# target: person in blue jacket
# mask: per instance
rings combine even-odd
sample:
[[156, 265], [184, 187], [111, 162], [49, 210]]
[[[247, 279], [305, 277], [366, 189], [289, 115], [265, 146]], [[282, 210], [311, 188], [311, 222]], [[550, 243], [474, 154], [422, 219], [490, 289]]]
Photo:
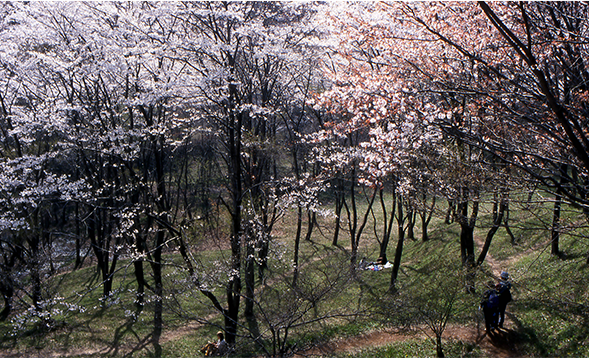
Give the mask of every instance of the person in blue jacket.
[[499, 296], [493, 281], [489, 281], [487, 284], [488, 288], [483, 295], [483, 299], [480, 304], [481, 309], [483, 310], [485, 321], [486, 332], [490, 334], [493, 330], [497, 328], [498, 319], [499, 313]]
[[507, 271], [503, 271], [500, 276], [500, 280], [496, 287], [499, 297], [498, 314], [499, 312], [498, 321], [498, 327], [503, 328], [505, 312], [507, 304], [512, 300], [512, 296], [510, 291], [511, 289], [511, 284], [509, 281], [509, 275]]

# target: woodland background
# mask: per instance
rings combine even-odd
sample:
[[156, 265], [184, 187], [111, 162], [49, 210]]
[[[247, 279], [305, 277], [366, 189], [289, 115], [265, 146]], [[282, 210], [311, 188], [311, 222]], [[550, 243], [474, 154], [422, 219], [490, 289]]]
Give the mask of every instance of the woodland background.
[[[579, 2], [456, 3], [442, 2], [2, 2], [0, 8], [0, 287], [5, 304], [0, 314], [3, 352], [20, 355], [32, 348], [65, 354], [81, 347], [109, 346], [95, 356], [182, 356], [195, 351], [220, 328], [241, 356], [287, 356], [308, 352], [326, 339], [387, 327], [423, 329], [433, 340], [428, 354], [444, 355], [443, 334], [448, 324], [474, 325], [482, 284], [508, 268], [520, 298], [511, 318], [521, 355], [587, 354], [587, 295], [584, 288], [589, 252], [586, 236], [589, 211], [589, 139], [588, 4]], [[161, 337], [181, 326], [200, 332], [177, 347]], [[360, 259], [392, 263], [392, 268], [378, 273], [357, 270]], [[484, 356], [475, 346], [452, 342], [449, 349], [456, 355]]]

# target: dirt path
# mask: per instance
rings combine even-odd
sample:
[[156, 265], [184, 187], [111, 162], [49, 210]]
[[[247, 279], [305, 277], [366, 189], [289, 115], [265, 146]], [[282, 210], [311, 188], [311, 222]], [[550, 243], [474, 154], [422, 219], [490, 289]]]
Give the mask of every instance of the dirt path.
[[[446, 328], [443, 335], [443, 340], [459, 340], [467, 344], [478, 347], [484, 352], [485, 356], [503, 358], [524, 356], [517, 350], [518, 333], [510, 328], [512, 323], [506, 314], [505, 329], [497, 331], [492, 335], [488, 335], [479, 327], [453, 325]], [[298, 356], [299, 357], [328, 356], [343, 352], [352, 353], [368, 347], [384, 346], [396, 342], [400, 342], [413, 339], [429, 339], [423, 331], [408, 332], [390, 329], [392, 330], [376, 331], [358, 336], [327, 343]], [[515, 259], [497, 260], [488, 253], [484, 261], [490, 266], [492, 274], [498, 276], [502, 270], [508, 270]], [[483, 245], [483, 239], [475, 236], [475, 244], [479, 250]]]
[[[459, 340], [467, 344], [474, 346], [478, 346], [487, 357], [507, 358], [524, 357], [516, 350], [517, 334], [509, 328], [509, 323], [507, 320], [505, 329], [495, 332], [491, 337], [476, 327], [454, 325], [447, 327], [444, 333], [444, 339]], [[428, 339], [424, 332], [418, 331], [410, 332], [394, 330], [384, 330], [371, 332], [366, 334], [336, 341], [325, 344], [312, 350], [299, 355], [296, 357], [307, 357], [328, 356], [343, 352], [352, 353], [368, 347], [377, 347], [399, 342], [416, 339]]]

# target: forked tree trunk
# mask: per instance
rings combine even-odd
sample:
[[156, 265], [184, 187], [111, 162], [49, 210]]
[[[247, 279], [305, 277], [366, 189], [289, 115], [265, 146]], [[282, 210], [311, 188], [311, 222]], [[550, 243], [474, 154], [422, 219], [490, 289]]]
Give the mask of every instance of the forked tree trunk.
[[384, 198], [384, 193], [382, 189], [380, 191], [380, 201], [383, 214], [383, 225], [384, 227], [383, 238], [380, 244], [380, 248], [378, 261], [385, 263], [388, 261], [387, 254], [388, 247], [392, 233], [392, 231], [396, 210], [396, 204], [397, 196], [394, 190], [392, 194], [393, 198], [391, 205], [391, 209], [390, 216], [387, 216], [386, 204]]
[[495, 201], [493, 207], [493, 222], [492, 226], [488, 232], [485, 241], [478, 258], [476, 263], [478, 267], [483, 263], [486, 256], [490, 247], [491, 242], [495, 234], [501, 225], [503, 218], [503, 216], [507, 206], [507, 200], [506, 195], [502, 194], [501, 197], [495, 194]]

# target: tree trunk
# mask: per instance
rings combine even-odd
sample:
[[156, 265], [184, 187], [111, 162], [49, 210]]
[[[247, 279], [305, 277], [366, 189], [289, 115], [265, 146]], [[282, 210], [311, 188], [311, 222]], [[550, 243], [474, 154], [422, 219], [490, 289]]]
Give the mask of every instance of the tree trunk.
[[242, 200], [243, 192], [241, 179], [242, 171], [241, 163], [242, 115], [239, 113], [235, 113], [235, 106], [237, 99], [237, 91], [236, 86], [231, 79], [229, 82], [230, 106], [228, 142], [230, 164], [231, 196], [232, 207], [231, 208], [231, 235], [230, 239], [231, 249], [231, 273], [226, 287], [227, 307], [225, 318], [226, 341], [230, 344], [234, 344], [236, 336], [242, 285], [241, 278], [241, 241], [242, 229], [241, 225], [242, 213]]
[[10, 314], [12, 310], [12, 305], [14, 294], [14, 284], [12, 279], [10, 276], [10, 272], [6, 272], [4, 278], [0, 282], [0, 291], [2, 294], [4, 302], [4, 307], [0, 314], [0, 321], [6, 321]]
[[400, 196], [397, 200], [397, 209], [398, 239], [392, 271], [390, 284], [389, 288], [389, 292], [396, 292], [396, 283], [400, 266], [403, 248], [404, 239], [405, 233], [404, 221], [403, 204], [403, 200]]
[[432, 198], [432, 203], [430, 207], [427, 207], [427, 199], [424, 193], [423, 200], [424, 207], [423, 211], [420, 211], [421, 222], [422, 234], [422, 242], [425, 242], [429, 240], [428, 231], [428, 227], [432, 217], [436, 201], [435, 197]]
[[507, 199], [505, 195], [502, 195], [500, 199], [497, 195], [494, 205], [493, 212], [493, 224], [491, 228], [487, 234], [486, 239], [483, 246], [476, 263], [478, 267], [483, 263], [490, 246], [492, 240], [495, 234], [501, 225], [503, 218], [504, 213], [507, 206]]
[[454, 200], [448, 200], [448, 208], [446, 212], [445, 220], [445, 224], [449, 224], [453, 222], [456, 211], [456, 205]]
[[414, 228], [415, 226], [416, 218], [416, 214], [414, 210], [412, 209], [408, 209], [407, 214], [407, 238], [411, 240], [415, 240]]
[[[301, 205], [297, 205], [297, 222], [295, 238], [293, 263], [294, 267], [293, 276], [293, 287], [297, 286], [298, 277], [299, 275], [299, 254], [300, 242], [302, 227], [302, 209]], [[293, 154], [293, 162], [295, 173], [295, 177], [298, 183], [300, 179], [300, 171], [297, 153], [296, 150]]]
[[299, 253], [301, 233], [302, 221], [302, 208], [299, 206], [297, 209], [297, 226], [295, 238], [294, 249], [294, 254], [293, 263], [294, 267], [293, 276], [293, 287], [296, 287], [299, 274]]
[[380, 200], [381, 206], [383, 213], [383, 219], [384, 227], [383, 238], [380, 244], [379, 257], [377, 261], [386, 263], [388, 261], [387, 254], [388, 245], [392, 234], [392, 229], [396, 211], [396, 204], [397, 196], [394, 190], [392, 191], [393, 199], [391, 205], [391, 210], [390, 215], [391, 216], [387, 217], [387, 213], [386, 206], [384, 199], [384, 193], [382, 189], [380, 191]]
[[314, 227], [316, 223], [316, 212], [309, 210], [307, 210], [308, 223], [306, 237], [305, 236], [305, 241], [311, 241], [311, 238]]
[[341, 179], [336, 179], [335, 197], [336, 201], [335, 206], [335, 225], [333, 238], [332, 243], [333, 246], [337, 246], [338, 244], [339, 233], [341, 224], [341, 217], [342, 209], [345, 204], [345, 197], [343, 184], [341, 183]]
[[560, 232], [560, 222], [561, 210], [562, 196], [557, 190], [557, 194], [555, 195], [555, 199], [553, 211], [553, 217], [551, 231], [551, 254], [555, 256], [560, 256], [559, 244]]
[[154, 296], [155, 294], [154, 304], [153, 339], [154, 348], [156, 357], [161, 357], [161, 351], [160, 340], [163, 328], [163, 289], [161, 257], [163, 244], [164, 244], [164, 231], [157, 232], [156, 247], [153, 251], [153, 260], [151, 264], [153, 274], [154, 286]]
[[505, 204], [504, 214], [503, 225], [510, 238], [510, 242], [512, 246], [518, 245], [517, 244], [517, 240], [514, 235], [509, 225], [509, 201], [507, 200]]
[[555, 196], [555, 199], [553, 211], [553, 218], [551, 230], [551, 254], [555, 256], [562, 256], [559, 248], [560, 230], [560, 223], [561, 211], [563, 187], [566, 182], [567, 165], [562, 164], [560, 170], [560, 183], [557, 188]]
[[445, 357], [443, 350], [441, 336], [437, 335], [436, 336], [436, 355], [438, 358], [442, 358]]
[[473, 208], [470, 217], [468, 215], [468, 201], [465, 199], [457, 205], [459, 221], [461, 228], [460, 240], [461, 246], [461, 257], [463, 266], [472, 266], [474, 263], [474, 238], [473, 234], [478, 213], [478, 207], [479, 205], [478, 200], [473, 200]]
[[368, 218], [372, 209], [373, 204], [377, 193], [379, 188], [375, 188], [373, 193], [369, 200], [369, 204], [367, 208], [362, 221], [355, 235], [355, 239], [352, 237], [352, 260], [351, 264], [355, 267], [356, 265], [359, 245], [360, 239], [364, 229], [368, 221]]
[[475, 277], [476, 273], [475, 269], [474, 234], [474, 230], [478, 213], [479, 205], [478, 198], [472, 200], [473, 204], [472, 211], [469, 218], [468, 209], [468, 198], [469, 196], [467, 188], [463, 188], [462, 191], [461, 201], [457, 204], [457, 215], [459, 223], [461, 227], [460, 241], [462, 266], [466, 269], [466, 285], [468, 293], [475, 293]]
[[254, 318], [254, 307], [255, 285], [255, 269], [256, 265], [255, 258], [255, 243], [252, 239], [253, 235], [250, 228], [248, 228], [246, 247], [245, 264], [244, 272], [245, 290], [244, 315], [246, 319], [250, 320]]

